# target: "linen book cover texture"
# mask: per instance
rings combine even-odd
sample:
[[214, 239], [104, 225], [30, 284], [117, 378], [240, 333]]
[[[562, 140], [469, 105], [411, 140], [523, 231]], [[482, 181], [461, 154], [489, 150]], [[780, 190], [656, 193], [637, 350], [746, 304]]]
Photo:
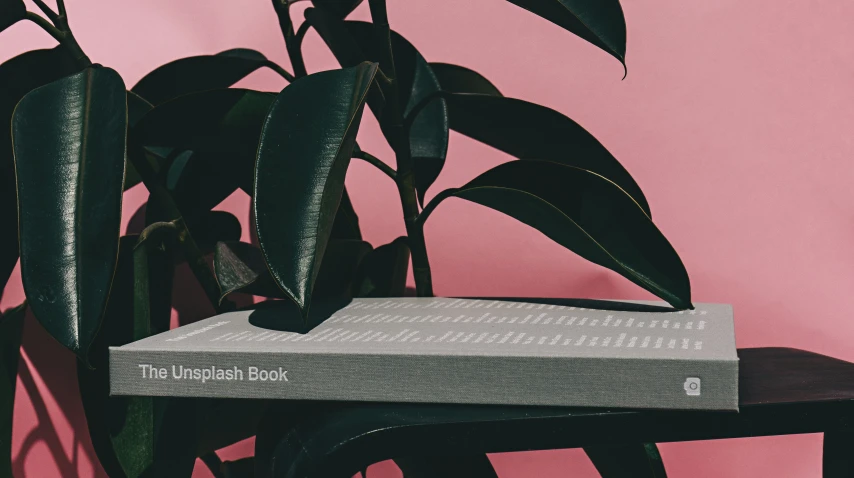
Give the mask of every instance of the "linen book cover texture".
[[226, 313], [110, 350], [111, 394], [132, 395], [486, 404], [678, 409], [738, 410], [738, 367], [731, 305], [698, 303], [696, 310], [676, 312], [657, 302], [596, 302], [598, 309], [531, 301], [436, 298], [396, 298], [392, 299], [355, 299], [345, 304], [315, 308], [322, 322], [307, 333], [273, 330], [262, 325], [299, 323], [298, 311], [286, 303], [256, 310]]

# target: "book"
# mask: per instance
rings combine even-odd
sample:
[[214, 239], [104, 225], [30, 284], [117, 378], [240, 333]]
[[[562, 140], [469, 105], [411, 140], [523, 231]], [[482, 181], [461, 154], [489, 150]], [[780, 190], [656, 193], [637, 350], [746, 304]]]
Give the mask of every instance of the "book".
[[123, 346], [110, 348], [110, 386], [112, 395], [130, 395], [505, 405], [602, 407], [646, 409], [738, 410], [738, 367], [731, 305], [699, 303], [694, 310], [676, 311], [654, 302], [579, 302], [586, 306], [570, 305], [565, 301], [542, 301], [436, 298], [365, 298], [323, 308], [313, 305], [313, 320], [319, 323], [306, 334], [288, 330], [301, 321], [297, 308], [282, 300], [275, 306], [222, 314]]

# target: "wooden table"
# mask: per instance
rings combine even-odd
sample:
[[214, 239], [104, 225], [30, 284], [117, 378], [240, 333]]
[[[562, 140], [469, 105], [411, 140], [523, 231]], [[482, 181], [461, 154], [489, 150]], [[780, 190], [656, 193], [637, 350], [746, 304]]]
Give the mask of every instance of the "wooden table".
[[655, 411], [645, 410], [357, 403], [280, 402], [264, 421], [256, 442], [256, 468], [259, 476], [282, 478], [349, 478], [371, 464], [391, 458], [409, 456], [453, 456], [515, 451], [631, 445], [646, 442], [666, 442], [824, 432], [823, 476], [827, 478], [854, 478], [854, 364], [817, 354], [789, 348], [740, 349], [740, 412]]

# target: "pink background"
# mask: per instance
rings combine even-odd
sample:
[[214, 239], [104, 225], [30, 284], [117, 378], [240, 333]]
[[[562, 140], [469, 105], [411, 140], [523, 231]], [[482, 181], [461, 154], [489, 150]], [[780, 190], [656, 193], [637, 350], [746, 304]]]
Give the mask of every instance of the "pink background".
[[[554, 107], [584, 125], [618, 157], [641, 185], [650, 202], [655, 220], [681, 254], [692, 279], [695, 300], [734, 303], [739, 347], [790, 345], [854, 361], [854, 324], [847, 309], [854, 284], [854, 224], [852, 214], [854, 165], [854, 62], [850, 51], [854, 3], [824, 0], [623, 1], [628, 25], [628, 77], [623, 82], [619, 62], [570, 34], [502, 0], [399, 0], [390, 2], [390, 23], [420, 49], [428, 60], [463, 64], [486, 75], [506, 94]], [[584, 262], [532, 230], [488, 209], [451, 199], [433, 214], [426, 231], [437, 294], [644, 298], [648, 295], [613, 273]], [[69, 1], [70, 21], [84, 50], [95, 61], [118, 69], [130, 86], [155, 66], [179, 57], [239, 47], [254, 48], [287, 66], [280, 32], [269, 1], [153, 0], [145, 1]], [[30, 317], [25, 333], [16, 404], [13, 449], [17, 476], [103, 476], [90, 444], [77, 393], [74, 358], [50, 339]], [[821, 435], [807, 435], [660, 445], [671, 477], [820, 477]], [[377, 246], [404, 232], [392, 184], [370, 166], [354, 161], [347, 181], [367, 239]], [[596, 477], [592, 465], [578, 449], [493, 455], [492, 459], [501, 477]], [[447, 167], [430, 193], [461, 183], [508, 157], [452, 132]], [[0, 60], [29, 49], [54, 46], [52, 39], [31, 23], [20, 23], [2, 34]], [[308, 34], [305, 47], [310, 72], [338, 66], [314, 33]], [[373, 118], [367, 118], [360, 134], [361, 147], [388, 161], [392, 159]], [[285, 85], [273, 73], [256, 72], [242, 85], [276, 91]], [[238, 193], [221, 206], [248, 219], [248, 199]], [[126, 194], [126, 222], [147, 195], [140, 186]], [[369, 469], [371, 478], [400, 476], [395, 467], [386, 461]], [[252, 452], [251, 439], [222, 453], [228, 459]], [[1, 301], [4, 309], [24, 298], [15, 284]], [[208, 309], [183, 307], [181, 322], [210, 314]], [[354, 16], [367, 18], [366, 4]]]

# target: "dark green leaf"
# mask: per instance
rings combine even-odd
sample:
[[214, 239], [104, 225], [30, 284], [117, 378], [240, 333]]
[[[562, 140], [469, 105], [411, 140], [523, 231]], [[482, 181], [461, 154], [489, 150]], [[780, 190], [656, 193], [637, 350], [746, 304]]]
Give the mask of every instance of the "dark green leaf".
[[[108, 475], [112, 477], [138, 476], [151, 466], [154, 460], [155, 426], [157, 414], [163, 414], [165, 405], [164, 400], [147, 397], [109, 397], [109, 376], [108, 347], [123, 345], [168, 328], [171, 314], [172, 270], [171, 248], [158, 243], [147, 248], [144, 244], [135, 252], [138, 236], [123, 236], [120, 243], [119, 257], [112, 289], [102, 326], [90, 350], [90, 362], [94, 368], [90, 368], [78, 361], [78, 381], [90, 436], [98, 458]], [[145, 300], [135, 300], [137, 290], [144, 292]], [[140, 263], [135, 272], [135, 261]]]
[[120, 76], [109, 68], [95, 66], [32, 91], [22, 99], [15, 111], [12, 128], [16, 167], [23, 286], [35, 316], [53, 337], [84, 359], [98, 328], [108, 297], [117, 259], [125, 159], [127, 109], [125, 88]]
[[353, 286], [354, 286], [353, 295], [359, 297], [400, 297], [405, 295], [407, 276], [410, 259], [410, 251], [405, 238], [399, 237], [392, 242], [376, 248], [367, 255], [360, 265]]
[[128, 115], [128, 127], [133, 128], [148, 112], [152, 110], [154, 106], [149, 102], [137, 94], [131, 91], [127, 91]]
[[[219, 457], [215, 452], [211, 452], [203, 455], [199, 457], [204, 464], [215, 478], [224, 478], [224, 475], [222, 471], [223, 463]], [[254, 472], [254, 468], [252, 471]]]
[[133, 92], [155, 105], [186, 94], [208, 90], [228, 88], [251, 73], [263, 67], [279, 68], [259, 52], [248, 49], [231, 49], [212, 55], [203, 55], [184, 58], [167, 63], [147, 74], [132, 88]]
[[[271, 298], [285, 298], [266, 266], [261, 250], [251, 244], [233, 241], [216, 243], [214, 266], [221, 293], [220, 300], [224, 299], [229, 293], [240, 292]], [[331, 239], [328, 244], [315, 285], [314, 297], [321, 299], [333, 299], [351, 296], [351, 289], [357, 268], [364, 258], [371, 250], [370, 243], [358, 240], [339, 240]]]
[[[149, 397], [124, 397], [130, 400], [122, 427], [110, 436], [124, 470], [129, 477], [146, 476], [161, 476], [167, 473], [171, 476], [188, 476], [193, 468], [197, 451], [196, 408], [191, 400], [179, 398]], [[137, 340], [168, 329], [171, 314], [172, 252], [180, 241], [180, 229], [172, 223], [155, 223], [143, 230], [133, 252], [133, 339]]]
[[439, 194], [463, 198], [502, 212], [538, 230], [553, 240], [590, 261], [613, 270], [680, 309], [691, 308], [689, 277], [677, 253], [636, 202], [614, 183], [598, 174], [578, 168], [547, 161], [510, 161], [486, 172], [457, 190], [448, 190]]
[[315, 284], [314, 297], [318, 299], [348, 299], [353, 297], [354, 281], [358, 268], [365, 257], [372, 252], [372, 247], [369, 243], [359, 240], [339, 240], [331, 239], [326, 249]]
[[[426, 105], [411, 126], [409, 138], [409, 149], [414, 162], [414, 181], [419, 200], [423, 201], [424, 195], [443, 169], [448, 147], [448, 112], [443, 100], [439, 99]], [[380, 61], [381, 55], [376, 48], [374, 27], [371, 23], [338, 20], [313, 9], [308, 9], [305, 14], [307, 21], [311, 22], [343, 67], [354, 66], [363, 61]], [[399, 94], [398, 101], [404, 115], [408, 115], [419, 103], [439, 91], [439, 83], [427, 62], [411, 43], [395, 32], [390, 32]], [[395, 131], [392, 125], [393, 116], [385, 112], [383, 103], [376, 97], [371, 97], [368, 104], [379, 120], [383, 131], [390, 144], [396, 144]], [[391, 92], [385, 91], [384, 96], [389, 96]]]
[[208, 253], [215, 250], [216, 244], [222, 241], [239, 241], [242, 231], [242, 227], [238, 218], [229, 212], [221, 211], [209, 211], [208, 213], [200, 216], [198, 220], [193, 226], [191, 232], [200, 249], [204, 252]]
[[220, 302], [233, 292], [241, 292], [271, 298], [281, 298], [285, 297], [276, 284], [265, 264], [263, 255], [260, 249], [250, 244], [241, 242], [218, 242], [215, 249], [214, 264], [215, 272], [220, 289]]
[[27, 302], [24, 303], [3, 313], [0, 319], [0, 369], [2, 373], [0, 377], [0, 414], [0, 476], [12, 477], [12, 434], [15, 394], [17, 378], [18, 364], [24, 318], [27, 310]]
[[22, 0], [0, 0], [0, 32], [1, 32], [18, 21], [25, 18], [26, 8]]
[[[133, 92], [127, 91], [128, 118], [128, 128], [133, 128], [140, 119], [154, 107], [151, 104]], [[127, 159], [124, 187], [125, 191], [129, 189], [141, 182], [141, 178], [131, 162]]]
[[120, 429], [129, 405], [124, 397], [109, 397], [108, 347], [126, 344], [133, 340], [133, 291], [133, 248], [137, 240], [137, 236], [125, 236], [121, 238], [117, 265], [111, 293], [101, 327], [90, 350], [89, 361], [94, 368], [90, 368], [81, 361], [77, 361], [77, 374], [83, 408], [91, 440], [98, 459], [108, 476], [115, 477], [126, 476], [119, 461], [111, 439], [111, 429], [115, 428]]
[[[204, 230], [209, 229], [214, 234], [219, 228], [210, 229], [208, 225], [213, 209], [237, 189], [235, 178], [218, 168], [219, 165], [215, 154], [212, 161], [209, 153], [194, 153], [190, 151], [185, 151], [172, 160], [171, 166], [164, 172], [167, 189], [194, 237], [199, 234], [196, 242], [206, 242], [203, 238]], [[171, 215], [153, 195], [146, 206], [146, 224], [177, 219], [177, 215]], [[218, 240], [225, 240], [234, 234], [229, 234], [225, 236], [208, 234], [208, 249]], [[235, 230], [231, 226], [226, 231]]]
[[[57, 80], [76, 71], [73, 60], [61, 46], [53, 49], [36, 50], [27, 52], [13, 58], [0, 65], [0, 133], [0, 197], [0, 224], [13, 225], [18, 223], [18, 215], [15, 176], [15, 170], [11, 140], [11, 121], [14, 108], [25, 95], [36, 88]], [[16, 227], [6, 227], [0, 235], [0, 296], [18, 259], [18, 236]]]
[[223, 478], [251, 478], [255, 476], [255, 457], [248, 457], [237, 460], [224, 462], [221, 467]]
[[487, 79], [479, 73], [467, 68], [457, 65], [442, 63], [430, 63], [431, 68], [439, 82], [441, 89], [448, 92], [479, 94], [494, 96], [503, 96], [497, 88]]
[[344, 188], [344, 180], [354, 146], [367, 94], [377, 71], [376, 64], [363, 63], [356, 67], [313, 74], [299, 79], [281, 92], [272, 107], [263, 128], [256, 164], [254, 206], [257, 235], [268, 266], [278, 286], [307, 315], [314, 286]]
[[358, 217], [354, 209], [348, 193], [345, 187], [342, 197], [340, 205], [334, 221], [331, 236], [332, 239], [354, 240], [362, 240]]
[[552, 109], [518, 99], [493, 96], [452, 92], [446, 96], [448, 105], [451, 128], [465, 135], [494, 147], [504, 152], [524, 160], [545, 160], [585, 169], [601, 175], [617, 184], [637, 202], [647, 215], [651, 215], [648, 204], [640, 188], [631, 176], [613, 155], [594, 137], [582, 127], [567, 117]]
[[273, 94], [241, 89], [220, 89], [185, 95], [157, 106], [142, 118], [132, 132], [134, 138], [139, 144], [149, 147], [167, 147], [180, 151], [189, 150], [193, 152], [173, 155], [180, 159], [182, 154], [193, 154], [188, 163], [171, 163], [169, 173], [173, 186], [185, 165], [197, 169], [190, 179], [192, 188], [190, 194], [221, 195], [220, 189], [226, 188], [229, 195], [238, 186], [251, 193], [254, 162], [262, 126], [271, 104], [276, 99]]
[[602, 478], [666, 478], [666, 471], [655, 443], [635, 443], [633, 444], [604, 445], [584, 447], [584, 450], [593, 463]]
[[327, 14], [335, 18], [343, 19], [359, 6], [363, 0], [312, 0], [312, 4], [317, 8], [322, 10]]
[[616, 58], [625, 66], [626, 42], [626, 23], [619, 0], [507, 0], [512, 3], [552, 22], [598, 47]]

